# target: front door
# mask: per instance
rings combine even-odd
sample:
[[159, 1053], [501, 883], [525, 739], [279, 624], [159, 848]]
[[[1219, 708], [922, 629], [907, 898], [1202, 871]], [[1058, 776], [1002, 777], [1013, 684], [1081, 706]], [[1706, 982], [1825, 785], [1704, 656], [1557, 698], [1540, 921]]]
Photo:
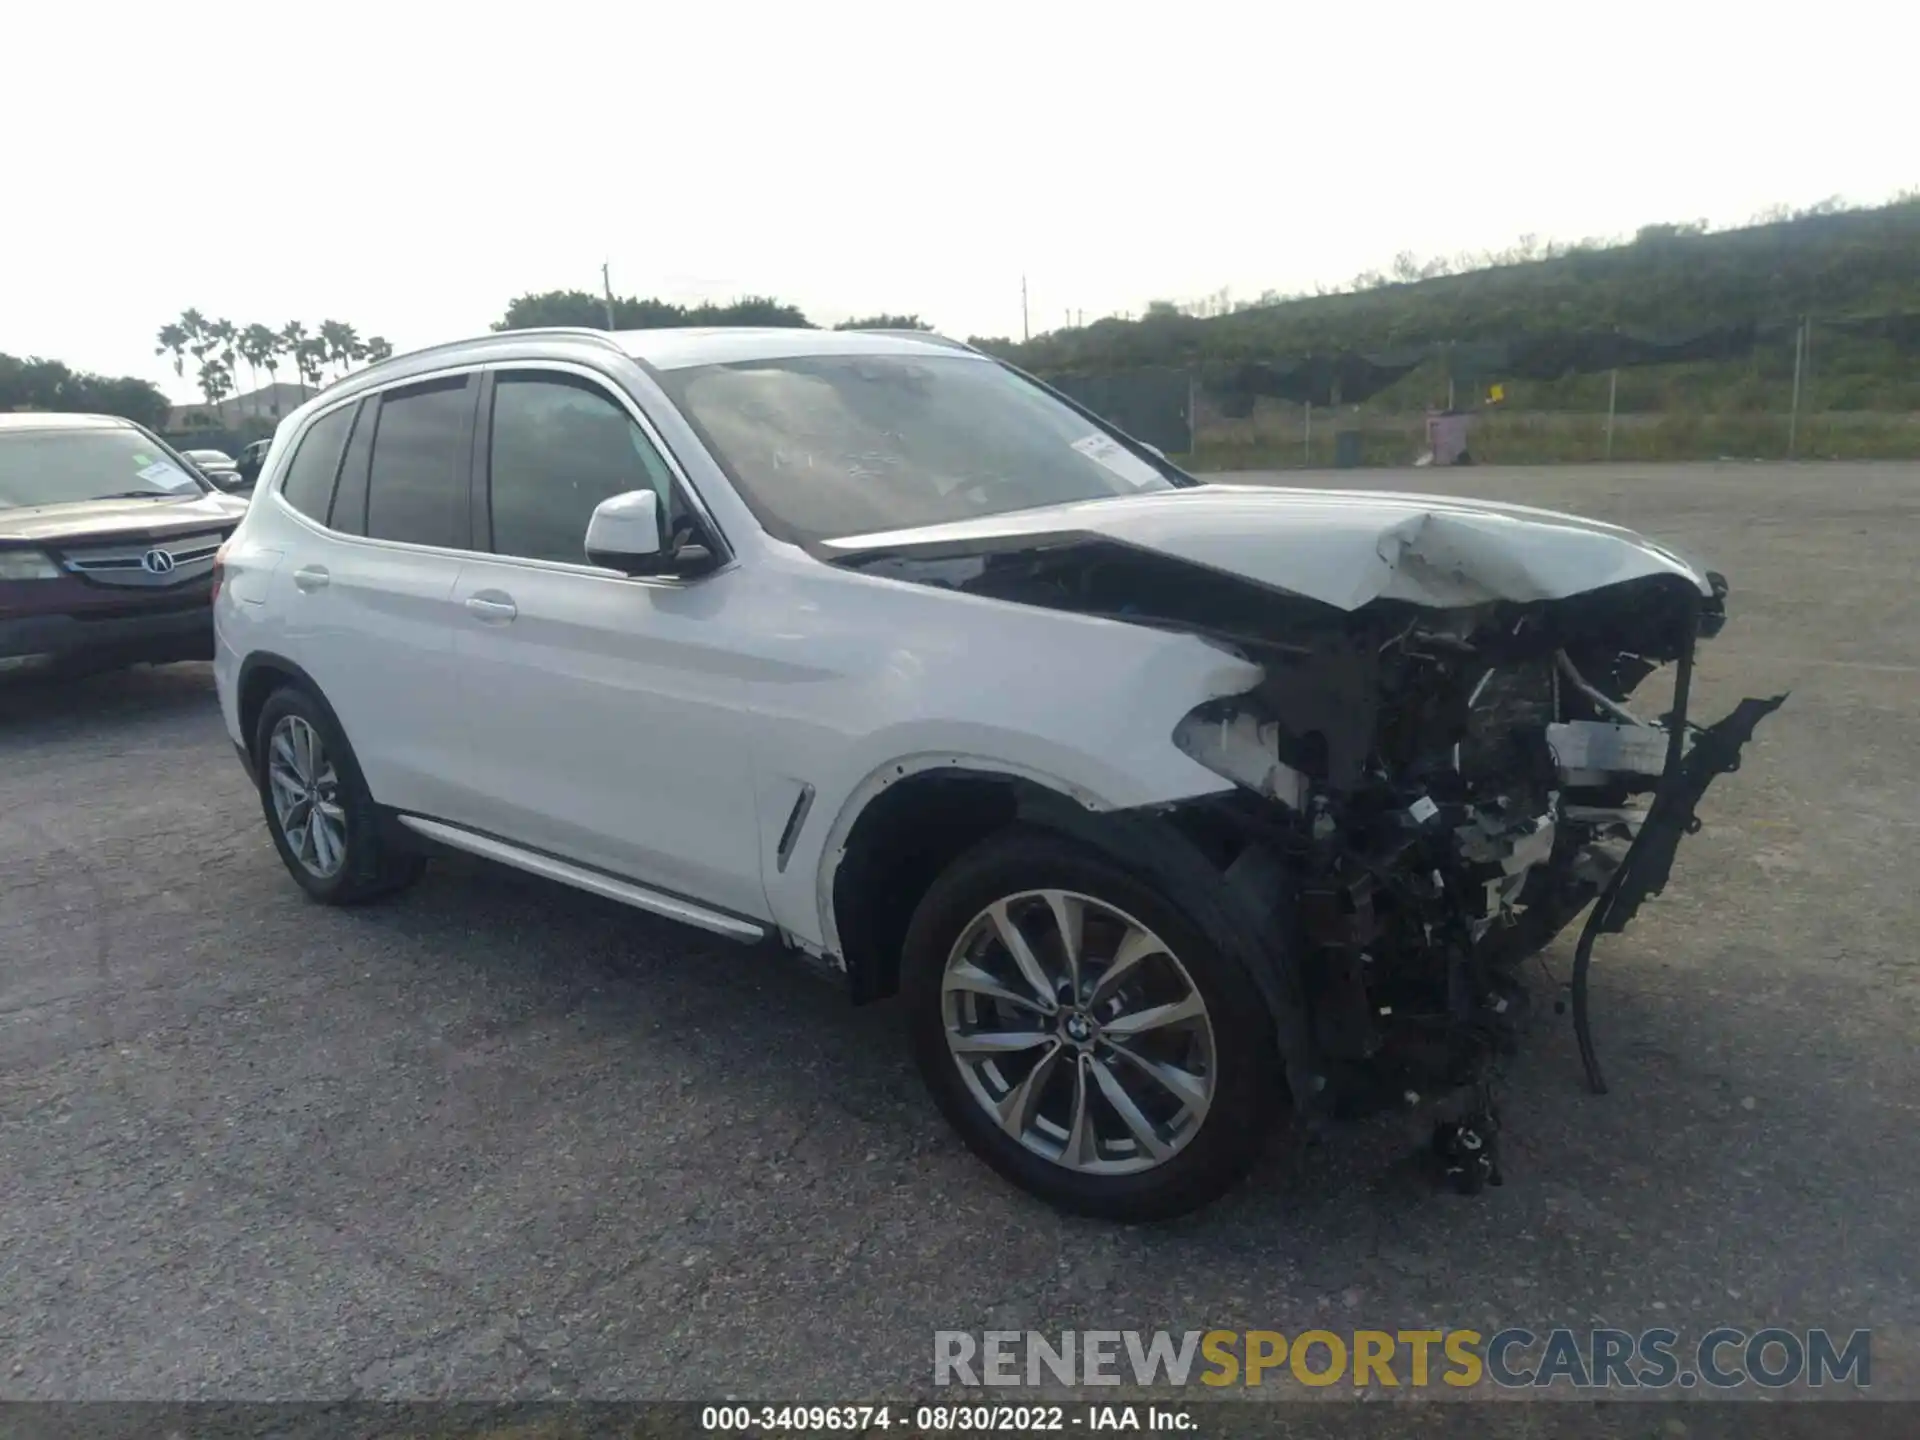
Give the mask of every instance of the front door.
[[553, 368], [496, 371], [489, 386], [475, 516], [475, 547], [492, 555], [465, 561], [455, 584], [456, 652], [477, 808], [468, 823], [511, 841], [746, 916], [766, 918], [751, 760], [741, 708], [744, 684], [724, 642], [746, 576], [734, 569], [687, 581], [619, 579], [587, 566], [583, 544], [592, 509], [610, 495], [653, 487], [669, 517], [685, 506], [672, 472], [628, 405], [598, 380]]

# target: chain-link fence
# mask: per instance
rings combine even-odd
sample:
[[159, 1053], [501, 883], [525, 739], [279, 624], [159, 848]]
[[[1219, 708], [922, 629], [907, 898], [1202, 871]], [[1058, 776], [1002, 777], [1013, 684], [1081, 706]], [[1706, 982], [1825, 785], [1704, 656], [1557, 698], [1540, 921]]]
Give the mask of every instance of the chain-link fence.
[[1464, 427], [1463, 459], [1477, 463], [1744, 458], [1920, 458], [1920, 315], [1896, 314], [1832, 319], [1805, 318], [1657, 336], [1614, 330], [1427, 345], [1389, 352], [1321, 354], [1047, 377], [1135, 438], [1209, 466], [1261, 468], [1413, 464], [1433, 457], [1436, 417]]

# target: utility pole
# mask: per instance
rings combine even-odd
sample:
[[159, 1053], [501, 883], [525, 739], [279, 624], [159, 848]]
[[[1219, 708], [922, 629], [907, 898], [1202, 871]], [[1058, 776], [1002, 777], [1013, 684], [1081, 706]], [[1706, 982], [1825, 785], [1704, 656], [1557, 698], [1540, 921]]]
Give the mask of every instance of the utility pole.
[[1023, 332], [1023, 342], [1030, 341], [1030, 329], [1028, 315], [1028, 295], [1027, 278], [1023, 273], [1021, 285]]
[[1610, 373], [1608, 406], [1605, 436], [1605, 460], [1612, 461], [1616, 412], [1618, 371], [1616, 367]]
[[610, 333], [616, 329], [614, 303], [610, 282], [610, 272], [609, 265], [603, 262], [602, 271], [604, 303], [607, 329]]
[[1806, 348], [1806, 320], [1803, 316], [1795, 334], [1794, 365], [1787, 451], [1790, 459], [1796, 457], [1797, 429], [1797, 419], [1801, 395], [1803, 362]]

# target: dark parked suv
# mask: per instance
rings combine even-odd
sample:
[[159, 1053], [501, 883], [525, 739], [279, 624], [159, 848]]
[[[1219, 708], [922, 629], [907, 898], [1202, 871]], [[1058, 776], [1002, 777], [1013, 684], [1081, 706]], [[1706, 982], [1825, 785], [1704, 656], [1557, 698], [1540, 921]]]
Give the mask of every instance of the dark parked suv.
[[220, 493], [164, 442], [131, 421], [107, 416], [0, 413], [0, 672], [43, 660], [63, 667], [86, 668], [212, 658], [211, 602], [216, 552], [246, 512], [246, 501]]

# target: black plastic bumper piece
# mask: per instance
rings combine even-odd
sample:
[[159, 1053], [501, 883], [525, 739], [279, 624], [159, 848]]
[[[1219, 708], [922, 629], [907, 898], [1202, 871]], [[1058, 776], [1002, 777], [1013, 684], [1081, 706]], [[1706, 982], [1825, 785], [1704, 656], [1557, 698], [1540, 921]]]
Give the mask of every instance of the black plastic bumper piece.
[[211, 605], [201, 604], [190, 608], [132, 612], [108, 617], [83, 619], [63, 614], [26, 615], [0, 619], [0, 659], [43, 657], [58, 662], [113, 663], [160, 663], [213, 658], [214, 640]]

